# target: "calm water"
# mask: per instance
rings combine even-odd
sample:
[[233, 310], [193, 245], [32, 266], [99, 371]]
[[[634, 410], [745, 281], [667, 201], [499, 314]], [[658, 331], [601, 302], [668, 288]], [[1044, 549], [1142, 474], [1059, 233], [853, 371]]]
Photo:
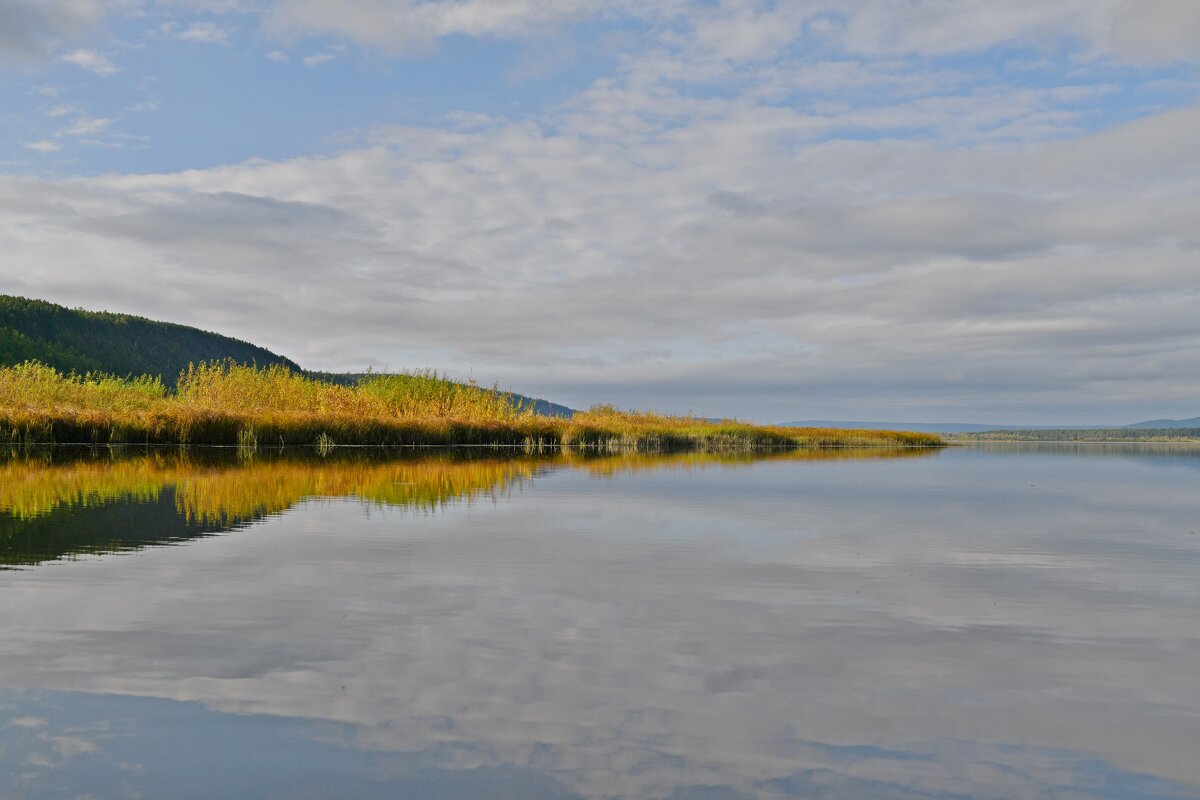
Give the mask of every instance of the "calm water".
[[947, 450], [906, 457], [505, 459], [434, 454], [404, 459], [254, 459], [194, 455], [52, 456], [0, 462], [0, 575], [0, 798], [675, 798], [1200, 798], [1200, 449], [1050, 446]]

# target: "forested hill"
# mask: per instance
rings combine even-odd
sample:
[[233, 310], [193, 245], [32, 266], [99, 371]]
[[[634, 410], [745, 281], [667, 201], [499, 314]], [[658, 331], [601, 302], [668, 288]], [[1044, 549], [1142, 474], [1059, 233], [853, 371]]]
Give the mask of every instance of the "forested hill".
[[299, 367], [289, 360], [270, 351], [239, 340], [190, 327], [121, 314], [75, 310], [43, 301], [0, 294], [0, 365], [10, 365], [35, 359], [65, 372], [96, 371], [119, 375], [158, 375], [170, 384], [188, 364], [230, 359], [240, 363], [255, 363], [260, 366], [282, 364], [299, 371]]

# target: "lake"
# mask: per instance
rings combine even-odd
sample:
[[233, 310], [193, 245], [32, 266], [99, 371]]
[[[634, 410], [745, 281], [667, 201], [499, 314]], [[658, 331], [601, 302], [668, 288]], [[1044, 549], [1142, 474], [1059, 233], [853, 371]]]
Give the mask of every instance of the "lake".
[[240, 456], [232, 451], [36, 453], [0, 461], [0, 798], [668, 798], [680, 800], [775, 798], [1200, 798], [1200, 450], [1177, 446], [1010, 446], [900, 452], [839, 451], [754, 457], [514, 455], [483, 451]]

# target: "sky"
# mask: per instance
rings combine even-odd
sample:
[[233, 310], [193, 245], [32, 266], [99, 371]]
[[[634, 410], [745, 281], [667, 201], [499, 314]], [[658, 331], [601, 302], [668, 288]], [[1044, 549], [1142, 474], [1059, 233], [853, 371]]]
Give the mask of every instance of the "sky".
[[180, 322], [255, 342], [315, 370], [433, 369], [583, 408], [594, 403], [770, 421], [805, 419], [1101, 424], [1200, 415], [1200, 2], [1172, 0], [409, 0], [0, 0], [0, 292]]

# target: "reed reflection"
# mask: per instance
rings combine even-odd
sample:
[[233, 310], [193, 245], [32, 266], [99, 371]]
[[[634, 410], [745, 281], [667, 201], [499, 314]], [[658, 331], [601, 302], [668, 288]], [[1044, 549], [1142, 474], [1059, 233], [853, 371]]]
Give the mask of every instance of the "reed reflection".
[[[146, 468], [164, 488], [151, 496], [172, 518], [197, 523], [301, 505], [248, 531], [179, 548], [8, 573], [0, 581], [6, 618], [0, 642], [0, 749], [15, 767], [0, 794], [25, 797], [120, 796], [119, 781], [132, 781], [143, 797], [169, 796], [205, 769], [230, 776], [230, 786], [207, 784], [205, 797], [284, 796], [299, 770], [330, 787], [327, 797], [724, 798], [1074, 798], [1096, 800], [1199, 797], [1195, 750], [1200, 705], [1197, 591], [1200, 503], [1193, 469], [1165, 459], [1085, 458], [953, 448], [914, 461], [843, 452], [735, 458], [431, 453], [404, 456], [206, 460], [205, 452]], [[59, 455], [7, 477], [72, 488], [23, 496], [61, 497], [88, 518], [140, 495], [137, 480], [104, 496], [64, 477], [96, 459]], [[435, 504], [396, 506], [370, 499], [372, 485], [414, 496], [412, 483], [479, 469], [508, 469], [490, 480], [460, 481]], [[195, 488], [216, 476], [232, 498], [240, 480], [250, 501], [236, 504]], [[55, 517], [57, 505], [30, 503], [27, 523]], [[262, 498], [272, 469], [293, 489]], [[74, 742], [71, 760], [53, 750], [58, 740]], [[350, 482], [354, 469], [388, 480]]]
[[244, 460], [235, 451], [212, 449], [138, 451], [49, 449], [36, 454], [12, 454], [0, 464], [0, 567], [31, 566], [56, 559], [103, 554], [171, 544], [235, 530], [314, 498], [353, 498], [369, 505], [433, 513], [449, 504], [502, 497], [529, 484], [542, 471], [579, 468], [599, 477], [654, 470], [746, 465], [760, 461], [798, 461], [930, 457], [936, 450], [872, 448], [728, 454], [700, 453], [661, 455], [638, 453], [600, 455], [577, 449], [538, 454], [509, 451], [449, 449], [401, 452], [348, 449], [320, 455], [289, 450]]

